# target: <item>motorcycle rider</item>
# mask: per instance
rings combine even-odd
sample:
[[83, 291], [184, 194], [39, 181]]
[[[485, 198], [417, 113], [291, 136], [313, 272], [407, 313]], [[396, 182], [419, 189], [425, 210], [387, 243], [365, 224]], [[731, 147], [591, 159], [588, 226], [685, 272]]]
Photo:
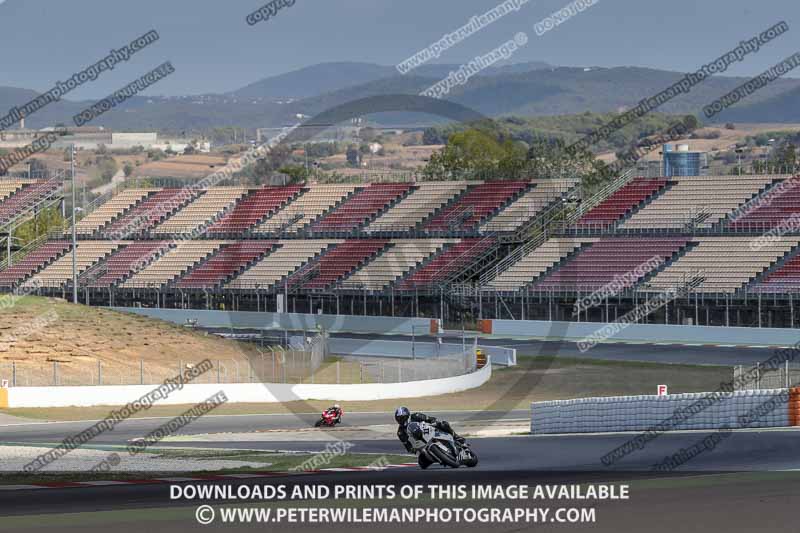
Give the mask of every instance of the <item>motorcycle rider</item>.
[[326, 413], [334, 415], [334, 423], [340, 423], [342, 415], [343, 415], [343, 411], [338, 403], [331, 407], [326, 410]]
[[[397, 436], [408, 452], [412, 452], [413, 448], [407, 433], [407, 426], [409, 422], [425, 422], [432, 425], [438, 430], [451, 435], [455, 441], [461, 444], [465, 443], [465, 439], [461, 436], [457, 435], [448, 422], [444, 420], [440, 421], [433, 417], [420, 412], [411, 413], [407, 407], [398, 407], [395, 412], [395, 419], [399, 426], [397, 432]], [[424, 469], [431, 465], [430, 461], [421, 453], [418, 459], [420, 467]]]

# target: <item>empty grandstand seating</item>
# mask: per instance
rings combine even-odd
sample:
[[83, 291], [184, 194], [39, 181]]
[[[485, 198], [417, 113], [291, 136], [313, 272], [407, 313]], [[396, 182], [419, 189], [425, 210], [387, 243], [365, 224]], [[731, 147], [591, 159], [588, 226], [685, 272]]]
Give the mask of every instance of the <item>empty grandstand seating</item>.
[[546, 289], [593, 291], [613, 282], [616, 290], [626, 289], [634, 286], [681, 251], [687, 245], [687, 239], [678, 237], [608, 237], [599, 239], [535, 283], [534, 289]]
[[494, 245], [494, 239], [488, 238], [467, 238], [449, 246], [431, 260], [417, 269], [410, 275], [396, 285], [399, 290], [412, 290], [416, 288], [429, 286], [445, 280], [463, 270], [474, 262], [476, 258]]
[[503, 291], [515, 291], [531, 283], [582, 247], [597, 239], [587, 238], [582, 239], [558, 237], [549, 239], [523, 256], [489, 282], [489, 286], [495, 289]]
[[146, 266], [159, 255], [169, 249], [171, 243], [167, 241], [138, 241], [130, 244], [114, 254], [103, 264], [103, 268], [90, 280], [86, 280], [85, 284], [95, 288], [115, 286]]
[[[73, 272], [73, 250], [71, 250], [34, 275], [23, 283], [22, 287], [60, 287], [71, 281]], [[122, 242], [98, 241], [83, 241], [78, 244], [75, 260], [76, 272], [79, 275], [111, 254], [126, 243]]]
[[216, 287], [243, 270], [248, 266], [262, 257], [276, 246], [276, 241], [241, 241], [226, 246], [210, 259], [186, 275], [175, 284], [180, 288], [195, 288], [199, 289]]
[[306, 289], [316, 290], [325, 289], [360, 266], [368, 261], [386, 247], [389, 241], [378, 239], [349, 239], [338, 245], [320, 257], [318, 261], [311, 263], [293, 275], [288, 284], [300, 284]]
[[13, 287], [18, 285], [27, 278], [45, 267], [71, 249], [71, 243], [67, 241], [49, 241], [32, 251], [19, 262], [0, 272], [0, 287]]
[[[181, 189], [173, 188], [159, 190], [153, 193], [101, 230], [100, 234], [107, 237], [119, 239], [131, 237], [150, 230], [168, 216], [175, 212], [198, 194], [189, 189]], [[200, 195], [206, 191], [199, 191]]]
[[247, 188], [233, 187], [216, 187], [210, 189], [153, 230], [154, 235], [192, 234], [196, 232], [213, 221], [224, 212], [230, 208], [248, 192]]
[[381, 290], [393, 283], [432, 255], [440, 251], [442, 247], [453, 241], [441, 239], [412, 239], [394, 241], [382, 254], [352, 275], [348, 277], [346, 281], [342, 283], [342, 288], [353, 289]]
[[357, 192], [351, 197], [312, 225], [310, 229], [313, 232], [326, 232], [347, 233], [358, 228], [371, 220], [383, 210], [399, 199], [411, 189], [411, 183], [377, 183], [365, 187]]
[[351, 184], [335, 184], [331, 185], [316, 185], [304, 190], [302, 194], [285, 208], [256, 227], [254, 233], [264, 234], [285, 233], [296, 233], [302, 230], [309, 224], [341, 202], [356, 190], [356, 186]]
[[0, 225], [4, 225], [53, 195], [64, 184], [60, 178], [55, 178], [46, 180], [34, 180], [28, 185], [23, 187], [0, 204]]
[[280, 247], [265, 257], [231, 281], [227, 283], [225, 287], [231, 289], [269, 289], [309, 261], [313, 259], [329, 247], [342, 241], [335, 240], [284, 240], [279, 242]]
[[635, 178], [601, 202], [580, 218], [576, 224], [579, 227], [605, 227], [613, 225], [653, 196], [659, 193], [668, 183], [666, 179], [643, 178]]
[[159, 288], [173, 281], [184, 274], [189, 270], [208, 258], [218, 250], [224, 243], [223, 241], [199, 240], [195, 241], [183, 241], [173, 248], [122, 283], [121, 288]]
[[746, 206], [742, 215], [729, 223], [728, 228], [734, 231], [752, 231], [765, 232], [785, 224], [792, 231], [798, 231], [798, 220], [791, 221], [792, 216], [800, 217], [800, 189], [794, 179], [784, 182], [784, 189], [769, 189], [760, 200], [756, 201], [751, 209]]
[[651, 202], [634, 214], [619, 226], [623, 229], [645, 229], [668, 228], [677, 229], [689, 227], [710, 228], [721, 221], [734, 210], [748, 201], [772, 183], [776, 176], [754, 175], [743, 175], [739, 176], [710, 176], [676, 177], [669, 179], [675, 183]]
[[22, 180], [16, 179], [0, 178], [0, 202], [4, 201], [30, 183], [30, 180]]
[[149, 195], [155, 191], [152, 189], [128, 189], [114, 196], [87, 215], [76, 224], [76, 233], [81, 236], [90, 236], [120, 216]]
[[795, 255], [751, 287], [754, 292], [773, 293], [785, 293], [789, 292], [796, 293], [800, 288], [800, 256]]
[[240, 201], [219, 220], [208, 228], [208, 233], [214, 235], [231, 235], [240, 234], [248, 230], [281, 208], [300, 192], [300, 186], [288, 186], [286, 187], [266, 187], [252, 191], [249, 195]]
[[532, 182], [533, 188], [502, 210], [494, 217], [482, 224], [481, 230], [485, 232], [513, 232], [517, 230], [527, 222], [538, 215], [542, 210], [564, 195], [576, 184], [577, 180], [544, 179]]
[[507, 181], [492, 181], [472, 187], [452, 204], [443, 209], [424, 224], [426, 230], [438, 232], [461, 231], [468, 231], [473, 229], [486, 218], [494, 214], [517, 195], [523, 193], [529, 185], [527, 182]]
[[402, 201], [392, 207], [367, 226], [366, 232], [401, 232], [415, 229], [421, 222], [461, 193], [467, 188], [468, 182], [455, 182], [425, 182], [417, 186], [415, 190]]
[[687, 282], [697, 278], [702, 282], [695, 289], [700, 292], [719, 293], [732, 293], [750, 282], [797, 246], [800, 239], [796, 237], [780, 237], [766, 243], [755, 250], [752, 246], [754, 242], [751, 237], [705, 237], [692, 239], [698, 244], [647, 283], [652, 288], [660, 290], [683, 287]]

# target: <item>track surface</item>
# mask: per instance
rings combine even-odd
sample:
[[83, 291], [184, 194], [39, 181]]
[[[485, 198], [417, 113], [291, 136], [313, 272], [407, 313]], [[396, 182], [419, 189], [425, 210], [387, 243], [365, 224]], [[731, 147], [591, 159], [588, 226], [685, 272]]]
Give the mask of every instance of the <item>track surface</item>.
[[[796, 504], [800, 495], [800, 473], [764, 473], [771, 471], [800, 469], [800, 434], [795, 430], [737, 431], [712, 450], [702, 453], [670, 475], [648, 473], [653, 464], [704, 439], [710, 432], [667, 433], [609, 468], [599, 458], [631, 438], [633, 434], [617, 434], [487, 438], [471, 440], [481, 460], [477, 469], [402, 469], [379, 472], [317, 474], [269, 479], [266, 484], [418, 483], [519, 484], [630, 481], [632, 501], [598, 504], [597, 525], [528, 525], [413, 525], [418, 531], [615, 531], [683, 532], [698, 531], [797, 531]], [[0, 531], [137, 531], [195, 531], [198, 527], [193, 515], [198, 502], [172, 501], [168, 485], [126, 485], [93, 488], [0, 492]], [[582, 355], [573, 343], [482, 338], [481, 343], [515, 347], [522, 354], [670, 363], [718, 364], [750, 364], [770, 358], [775, 348], [621, 344], [603, 344]], [[181, 434], [240, 433], [269, 430], [309, 428], [318, 417], [317, 413], [278, 415], [205, 416], [184, 429]], [[6, 444], [53, 444], [88, 427], [92, 422], [0, 424], [0, 440]], [[223, 442], [200, 441], [163, 443], [173, 447], [321, 451], [327, 442], [241, 441], [232, 440]], [[124, 445], [166, 422], [166, 418], [130, 419], [92, 441], [92, 445]], [[431, 413], [452, 422], [458, 430], [460, 422], [527, 419], [528, 410], [509, 411], [443, 412]], [[368, 430], [353, 441], [353, 452], [398, 454], [403, 451], [397, 440], [374, 436]], [[347, 413], [343, 430], [393, 423], [390, 413]], [[297, 524], [278, 528], [289, 531], [374, 531], [375, 525], [319, 526]], [[269, 525], [208, 526], [208, 530], [233, 531], [263, 529]], [[239, 480], [234, 482], [208, 481], [212, 484], [265, 484], [265, 480]], [[409, 526], [379, 526], [384, 531], [408, 531]], [[544, 502], [543, 506], [573, 505], [577, 502]], [[329, 441], [339, 440], [336, 431], [329, 431]]]

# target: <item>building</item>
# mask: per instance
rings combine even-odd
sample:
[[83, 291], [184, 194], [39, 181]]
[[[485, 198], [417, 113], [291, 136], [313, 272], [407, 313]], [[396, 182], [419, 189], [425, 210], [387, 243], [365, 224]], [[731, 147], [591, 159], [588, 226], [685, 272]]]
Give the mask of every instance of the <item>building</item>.
[[667, 177], [682, 176], [702, 176], [707, 165], [707, 154], [703, 152], [689, 150], [689, 145], [685, 144], [679, 144], [674, 151], [671, 144], [665, 144], [662, 151], [663, 159], [663, 175]]

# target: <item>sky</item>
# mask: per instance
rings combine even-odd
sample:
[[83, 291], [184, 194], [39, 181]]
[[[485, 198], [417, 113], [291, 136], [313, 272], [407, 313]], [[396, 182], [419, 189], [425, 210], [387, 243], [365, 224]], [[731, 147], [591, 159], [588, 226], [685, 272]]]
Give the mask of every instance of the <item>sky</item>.
[[[500, 4], [503, 0], [296, 0], [268, 20], [249, 26], [246, 16], [266, 4], [263, 0], [6, 0], [0, 4], [4, 46], [0, 50], [0, 85], [43, 91], [105, 57], [112, 48], [118, 48], [154, 28], [161, 38], [120, 66], [75, 90], [70, 99], [102, 98], [168, 60], [176, 71], [143, 94], [180, 95], [232, 91], [257, 80], [321, 62], [351, 61], [395, 65], [468, 22], [471, 16], [479, 15]], [[544, 61], [557, 66], [636, 66], [690, 72], [781, 20], [788, 22], [790, 31], [728, 70], [727, 75], [753, 76], [800, 49], [800, 3], [795, 0], [602, 0], [539, 37], [534, 30], [536, 23], [569, 4], [571, 0], [530, 0], [514, 13], [486, 27], [443, 53], [436, 62], [459, 64], [486, 53], [524, 31], [531, 39], [506, 62]]]

